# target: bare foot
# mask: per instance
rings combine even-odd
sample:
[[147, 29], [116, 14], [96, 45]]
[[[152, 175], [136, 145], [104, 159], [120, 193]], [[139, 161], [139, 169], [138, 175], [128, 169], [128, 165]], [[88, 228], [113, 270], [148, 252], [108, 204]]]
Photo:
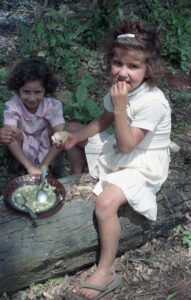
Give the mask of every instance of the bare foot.
[[[114, 272], [105, 272], [97, 270], [94, 274], [85, 281], [84, 284], [90, 284], [97, 285], [103, 287], [105, 287], [113, 280], [114, 276]], [[79, 287], [81, 286], [77, 286], [77, 287], [73, 289], [73, 293], [75, 293], [84, 297], [90, 300], [95, 298], [100, 292], [96, 290], [92, 289], [84, 288]]]
[[33, 175], [37, 174], [41, 174], [41, 169], [34, 166], [30, 166], [32, 167], [27, 168], [28, 174]]

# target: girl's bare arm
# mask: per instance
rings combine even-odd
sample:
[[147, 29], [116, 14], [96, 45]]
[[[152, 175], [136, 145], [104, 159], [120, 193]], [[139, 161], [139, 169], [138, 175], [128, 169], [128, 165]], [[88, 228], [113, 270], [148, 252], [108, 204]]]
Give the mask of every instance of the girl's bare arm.
[[[47, 154], [44, 158], [40, 166], [41, 169], [42, 166], [46, 166], [48, 170], [49, 165], [54, 158], [58, 155], [61, 150], [56, 147], [56, 145], [51, 145], [51, 146], [48, 153]], [[53, 128], [53, 132], [59, 132], [64, 130], [65, 124], [60, 124], [54, 127]]]
[[118, 82], [118, 83], [114, 85], [110, 92], [111, 99], [114, 109], [115, 131], [115, 135], [119, 151], [124, 154], [127, 154], [131, 152], [143, 139], [148, 131], [140, 128], [129, 126], [128, 123], [126, 109], [128, 90], [127, 84], [124, 82]]
[[103, 114], [91, 121], [89, 124], [79, 131], [75, 133], [77, 141], [78, 142], [83, 141], [95, 135], [96, 134], [105, 130], [113, 123], [114, 117], [113, 113], [110, 112], [106, 110], [104, 110]]

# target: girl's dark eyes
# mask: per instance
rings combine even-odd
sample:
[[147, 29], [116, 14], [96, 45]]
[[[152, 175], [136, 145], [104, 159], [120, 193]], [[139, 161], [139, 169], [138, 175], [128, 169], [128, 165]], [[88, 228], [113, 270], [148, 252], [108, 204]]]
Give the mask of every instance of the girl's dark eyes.
[[[22, 92], [26, 94], [29, 94], [31, 92], [27, 90], [23, 90]], [[38, 94], [39, 94], [43, 92], [44, 91], [36, 91], [33, 93]]]
[[119, 66], [123, 65], [122, 64], [121, 62], [117, 60], [113, 60], [112, 63], [112, 65]]
[[[123, 65], [121, 61], [117, 60], [113, 60], [112, 63], [112, 65], [120, 67]], [[133, 69], [137, 69], [139, 66], [135, 64], [130, 64], [128, 67], [128, 68]]]

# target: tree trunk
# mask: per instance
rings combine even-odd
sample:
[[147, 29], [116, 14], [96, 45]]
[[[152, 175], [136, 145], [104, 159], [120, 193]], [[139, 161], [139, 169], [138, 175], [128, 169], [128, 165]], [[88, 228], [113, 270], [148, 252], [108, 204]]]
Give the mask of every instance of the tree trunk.
[[[94, 215], [94, 204], [95, 198], [91, 192], [94, 182], [91, 186], [91, 179], [85, 174], [80, 177], [76, 176], [70, 176], [60, 180], [64, 185], [67, 192], [66, 201], [62, 208], [52, 216], [45, 218], [31, 219], [27, 214], [17, 214], [16, 212], [10, 211], [1, 198], [0, 206], [0, 293], [6, 292], [11, 293], [28, 286], [32, 283], [38, 283], [57, 276], [73, 272], [95, 263], [99, 256], [99, 247], [96, 222]], [[121, 235], [117, 254], [118, 256], [130, 249], [136, 248], [153, 238], [161, 235], [165, 232], [177, 225], [186, 222], [186, 213], [191, 211], [190, 175], [182, 172], [181, 174], [174, 172], [169, 177], [158, 196], [158, 217], [156, 222], [151, 222], [136, 213], [126, 203], [119, 211], [119, 215], [121, 226]]]

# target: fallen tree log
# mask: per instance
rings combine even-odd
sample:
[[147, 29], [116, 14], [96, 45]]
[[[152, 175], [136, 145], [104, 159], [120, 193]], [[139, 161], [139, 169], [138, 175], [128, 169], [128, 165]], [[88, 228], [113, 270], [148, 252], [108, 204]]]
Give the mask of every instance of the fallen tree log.
[[[67, 192], [66, 202], [62, 208], [52, 216], [45, 218], [33, 220], [25, 214], [17, 214], [9, 211], [1, 198], [0, 207], [0, 294], [4, 292], [11, 293], [28, 286], [32, 283], [37, 283], [45, 281], [50, 278], [74, 272], [87, 266], [93, 265], [97, 260], [99, 256], [99, 244], [96, 221], [94, 215], [94, 205], [95, 197], [91, 193], [94, 183], [88, 174], [84, 174], [81, 176], [70, 176], [59, 180], [64, 184]], [[153, 238], [162, 235], [170, 229], [187, 221], [187, 216], [191, 211], [191, 191], [190, 187], [191, 177], [190, 170], [181, 171], [183, 172], [172, 171], [158, 196], [158, 218], [156, 222], [151, 222], [136, 213], [126, 203], [119, 211], [119, 215], [121, 226], [121, 233], [118, 251], [118, 256], [130, 249], [135, 249]]]

